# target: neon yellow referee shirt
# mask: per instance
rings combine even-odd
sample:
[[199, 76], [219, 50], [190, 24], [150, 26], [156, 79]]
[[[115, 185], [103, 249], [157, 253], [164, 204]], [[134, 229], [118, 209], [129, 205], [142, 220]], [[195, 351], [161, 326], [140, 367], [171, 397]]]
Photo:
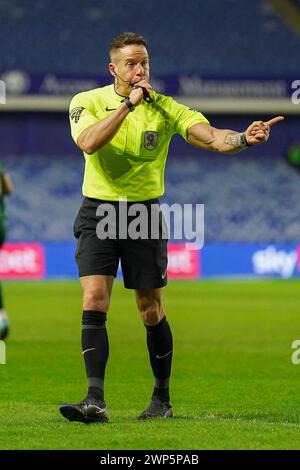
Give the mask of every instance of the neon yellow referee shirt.
[[[153, 103], [149, 104], [144, 101], [128, 114], [114, 138], [107, 144], [91, 155], [84, 153], [85, 161], [85, 170], [82, 190], [83, 196], [111, 201], [118, 201], [121, 197], [126, 197], [128, 201], [142, 201], [159, 197], [164, 194], [164, 172], [169, 145], [172, 136], [178, 133], [187, 141], [187, 130], [196, 123], [209, 123], [207, 119], [200, 113], [176, 102], [173, 98], [151, 91]], [[71, 133], [75, 143], [82, 131], [107, 116], [119, 107], [124, 97], [116, 93], [113, 84], [77, 94], [70, 103], [70, 115]]]

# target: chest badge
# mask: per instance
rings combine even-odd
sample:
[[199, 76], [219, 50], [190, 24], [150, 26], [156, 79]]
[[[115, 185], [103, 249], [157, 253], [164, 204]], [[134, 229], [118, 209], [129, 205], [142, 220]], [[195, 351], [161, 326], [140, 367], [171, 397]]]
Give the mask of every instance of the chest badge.
[[158, 132], [150, 131], [146, 131], [144, 134], [144, 145], [145, 149], [150, 150], [156, 149], [158, 137]]

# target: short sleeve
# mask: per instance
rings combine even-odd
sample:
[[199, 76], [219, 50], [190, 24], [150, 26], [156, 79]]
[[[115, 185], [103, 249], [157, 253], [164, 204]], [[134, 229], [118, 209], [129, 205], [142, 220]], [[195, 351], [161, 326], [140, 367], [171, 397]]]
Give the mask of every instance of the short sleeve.
[[180, 134], [187, 142], [187, 132], [189, 128], [198, 123], [210, 124], [209, 122], [202, 113], [177, 102], [177, 101], [170, 97], [166, 97], [166, 102], [165, 107], [173, 122], [174, 126], [175, 133]]
[[91, 99], [90, 99], [85, 92], [75, 95], [71, 101], [69, 109], [69, 115], [71, 130], [71, 134], [76, 144], [79, 136], [83, 131], [92, 125], [99, 121], [96, 115], [93, 103]]

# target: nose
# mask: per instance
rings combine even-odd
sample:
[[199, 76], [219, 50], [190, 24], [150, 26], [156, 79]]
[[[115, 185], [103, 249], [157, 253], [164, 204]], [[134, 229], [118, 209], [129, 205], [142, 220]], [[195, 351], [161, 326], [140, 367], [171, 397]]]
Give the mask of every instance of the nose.
[[137, 68], [136, 71], [137, 75], [142, 76], [144, 75], [144, 66], [143, 68], [142, 64], [137, 64]]

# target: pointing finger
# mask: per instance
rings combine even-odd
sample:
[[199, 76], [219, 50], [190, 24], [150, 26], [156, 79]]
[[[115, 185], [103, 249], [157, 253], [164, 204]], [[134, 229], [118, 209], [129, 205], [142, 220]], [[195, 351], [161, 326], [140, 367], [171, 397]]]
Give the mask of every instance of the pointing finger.
[[274, 118], [266, 122], [265, 121], [265, 125], [269, 126], [270, 127], [279, 122], [283, 121], [285, 118], [282, 116], [278, 116]]

